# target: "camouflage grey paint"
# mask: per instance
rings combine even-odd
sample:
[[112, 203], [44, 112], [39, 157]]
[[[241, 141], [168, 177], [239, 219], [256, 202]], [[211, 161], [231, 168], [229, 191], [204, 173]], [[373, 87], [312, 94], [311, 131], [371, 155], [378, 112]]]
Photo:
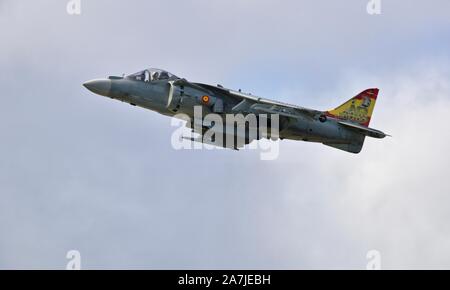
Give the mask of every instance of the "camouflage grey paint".
[[[381, 138], [387, 135], [375, 129], [365, 128], [355, 124], [356, 128], [345, 126], [338, 120], [326, 117], [325, 112], [313, 110], [247, 95], [221, 87], [197, 83], [192, 83], [174, 76], [170, 79], [138, 80], [136, 74], [125, 77], [112, 76], [107, 79], [98, 79], [89, 81], [83, 84], [88, 89], [97, 94], [151, 110], [167, 116], [175, 116], [181, 113], [187, 114], [193, 121], [194, 115], [194, 106], [202, 106], [203, 114], [216, 113], [223, 117], [227, 114], [248, 114], [252, 113], [256, 115], [272, 113], [279, 113], [280, 119], [279, 138], [321, 143], [342, 150], [358, 154], [361, 150], [366, 136]], [[207, 105], [202, 100], [202, 96], [209, 96], [210, 100]], [[368, 129], [376, 133], [369, 134]], [[142, 78], [149, 77], [141, 74]]]

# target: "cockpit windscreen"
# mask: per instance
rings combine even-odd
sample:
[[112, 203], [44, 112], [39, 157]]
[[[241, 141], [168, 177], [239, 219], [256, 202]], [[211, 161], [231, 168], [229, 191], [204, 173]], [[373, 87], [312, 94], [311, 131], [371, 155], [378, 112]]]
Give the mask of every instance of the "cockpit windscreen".
[[128, 75], [126, 78], [134, 80], [146, 82], [150, 82], [160, 80], [175, 80], [179, 79], [178, 77], [166, 71], [159, 69], [151, 68], [139, 72], [134, 74]]

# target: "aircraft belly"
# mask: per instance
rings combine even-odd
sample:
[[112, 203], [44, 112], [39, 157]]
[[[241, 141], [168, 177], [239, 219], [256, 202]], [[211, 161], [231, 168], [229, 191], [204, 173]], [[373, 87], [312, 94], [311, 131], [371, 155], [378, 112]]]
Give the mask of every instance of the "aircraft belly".
[[287, 129], [282, 132], [283, 137], [287, 139], [308, 141], [311, 142], [319, 142], [348, 143], [349, 141], [346, 131], [342, 128], [337, 123], [328, 121], [323, 123], [316, 120], [300, 119], [295, 123], [291, 124]]

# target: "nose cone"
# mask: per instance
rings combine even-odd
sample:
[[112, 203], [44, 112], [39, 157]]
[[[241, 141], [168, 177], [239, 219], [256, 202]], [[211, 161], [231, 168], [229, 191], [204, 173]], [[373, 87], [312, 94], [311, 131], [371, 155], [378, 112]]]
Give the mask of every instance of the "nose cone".
[[95, 79], [97, 80], [92, 80], [88, 81], [83, 84], [86, 88], [92, 92], [103, 96], [107, 96], [110, 94], [111, 88], [111, 80], [107, 79]]

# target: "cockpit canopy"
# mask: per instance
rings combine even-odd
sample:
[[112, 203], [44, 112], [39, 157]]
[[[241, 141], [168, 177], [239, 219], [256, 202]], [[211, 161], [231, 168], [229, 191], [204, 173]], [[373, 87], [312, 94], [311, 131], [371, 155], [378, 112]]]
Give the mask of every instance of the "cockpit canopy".
[[150, 68], [127, 76], [126, 78], [138, 81], [150, 82], [160, 80], [176, 80], [180, 78], [166, 71], [159, 69], [154, 68]]

